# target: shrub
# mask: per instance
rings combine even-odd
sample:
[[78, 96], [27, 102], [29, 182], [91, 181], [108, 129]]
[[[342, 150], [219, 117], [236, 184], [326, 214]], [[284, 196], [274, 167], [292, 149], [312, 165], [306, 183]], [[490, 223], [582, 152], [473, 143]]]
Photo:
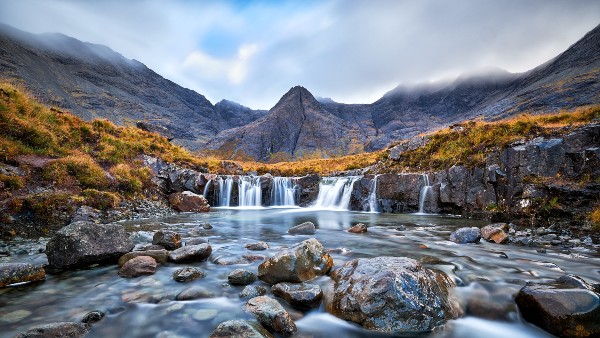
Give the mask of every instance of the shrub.
[[86, 154], [78, 153], [80, 154], [70, 155], [59, 159], [51, 163], [44, 168], [42, 174], [44, 179], [53, 181], [57, 183], [63, 183], [70, 176], [76, 179], [80, 186], [84, 189], [90, 188], [95, 189], [103, 189], [109, 186], [109, 181], [104, 170], [95, 162], [93, 158]]
[[23, 178], [22, 178], [18, 176], [14, 176], [2, 174], [0, 172], [0, 190], [9, 190], [7, 191], [16, 190], [21, 188], [25, 185], [24, 184]]
[[82, 192], [84, 199], [83, 203], [94, 208], [102, 210], [106, 210], [115, 208], [119, 205], [120, 197], [116, 193], [101, 191], [94, 189], [87, 189]]
[[117, 184], [117, 189], [127, 195], [133, 195], [142, 192], [144, 187], [148, 186], [150, 182], [151, 172], [149, 168], [145, 167], [139, 168], [135, 168], [127, 164], [118, 164], [110, 169], [110, 172], [116, 180]]
[[589, 217], [593, 227], [597, 230], [600, 231], [600, 206], [596, 206], [591, 212]]

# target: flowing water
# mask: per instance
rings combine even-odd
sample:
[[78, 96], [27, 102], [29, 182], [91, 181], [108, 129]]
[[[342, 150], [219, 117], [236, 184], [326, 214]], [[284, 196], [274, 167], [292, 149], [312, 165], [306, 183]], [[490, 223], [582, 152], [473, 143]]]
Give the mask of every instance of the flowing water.
[[[486, 300], [509, 309], [507, 319], [494, 321], [469, 316], [451, 321], [441, 329], [417, 337], [445, 338], [492, 337], [550, 337], [546, 333], [522, 321], [514, 306], [513, 295], [528, 281], [549, 281], [565, 273], [573, 273], [591, 282], [600, 282], [600, 258], [597, 252], [580, 248], [564, 254], [557, 248], [548, 248], [545, 254], [536, 253], [535, 248], [493, 244], [485, 242], [475, 245], [460, 245], [447, 241], [451, 231], [459, 226], [482, 226], [484, 222], [437, 215], [382, 214], [324, 210], [267, 208], [259, 210], [215, 209], [209, 213], [179, 215], [157, 220], [128, 221], [124, 223], [136, 243], [150, 243], [154, 229], [170, 229], [180, 232], [184, 240], [199, 236], [207, 237], [214, 250], [210, 261], [187, 264], [167, 263], [159, 266], [155, 275], [128, 279], [118, 277], [116, 265], [100, 266], [48, 276], [46, 282], [0, 289], [0, 337], [10, 337], [34, 325], [64, 321], [79, 321], [88, 311], [99, 310], [107, 314], [103, 320], [93, 325], [89, 337], [206, 337], [221, 322], [232, 319], [251, 319], [243, 310], [244, 301], [237, 296], [244, 287], [228, 285], [227, 274], [238, 267], [257, 271], [260, 260], [250, 264], [222, 266], [211, 262], [216, 259], [226, 261], [246, 254], [272, 256], [280, 250], [310, 237], [315, 237], [327, 248], [345, 248], [331, 253], [337, 268], [355, 257], [404, 256], [419, 260], [427, 266], [447, 272], [458, 284], [454, 294], [464, 303], [469, 299]], [[305, 312], [294, 310], [284, 305], [291, 313], [302, 337], [387, 337], [334, 317], [321, 308]], [[173, 271], [186, 266], [195, 266], [204, 271], [207, 277], [187, 283], [174, 282], [172, 278]], [[190, 301], [174, 301], [175, 295], [189, 286], [203, 287], [214, 297]], [[289, 236], [287, 229], [304, 221], [312, 221], [318, 226], [315, 236]], [[46, 255], [37, 253], [0, 257], [0, 261], [43, 262]], [[244, 244], [265, 240], [271, 247], [265, 251], [247, 251]], [[345, 231], [358, 221], [370, 226], [366, 234], [353, 234]], [[332, 280], [324, 275], [310, 282], [321, 285], [326, 295], [332, 288]], [[212, 229], [203, 229], [205, 222], [213, 225]], [[254, 285], [268, 286], [257, 280]]]
[[432, 188], [430, 184], [428, 175], [427, 174], [423, 174], [422, 176], [423, 180], [423, 186], [420, 191], [419, 202], [419, 214], [425, 214], [425, 204], [427, 200], [427, 196], [432, 194]]
[[219, 188], [218, 206], [223, 207], [229, 207], [231, 203], [231, 194], [233, 186], [233, 177], [229, 176], [224, 179], [223, 177], [218, 177], [217, 180]]
[[250, 177], [246, 176], [241, 178], [238, 182], [239, 200], [239, 207], [261, 207], [262, 205], [261, 177]]
[[296, 194], [297, 188], [294, 184], [294, 179], [290, 177], [273, 177], [273, 181], [271, 193], [271, 202], [272, 206], [296, 206]]
[[319, 192], [314, 207], [317, 209], [348, 210], [351, 195], [354, 184], [361, 177], [326, 177], [321, 179], [319, 186]]
[[371, 182], [371, 183], [369, 191], [370, 191], [368, 198], [369, 210], [370, 212], [375, 213], [379, 212], [377, 197], [377, 176], [376, 174]]

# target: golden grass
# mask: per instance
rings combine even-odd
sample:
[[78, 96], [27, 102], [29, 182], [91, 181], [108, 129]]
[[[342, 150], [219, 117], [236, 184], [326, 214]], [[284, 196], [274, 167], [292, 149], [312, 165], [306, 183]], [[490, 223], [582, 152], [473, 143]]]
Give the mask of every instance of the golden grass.
[[589, 218], [591, 222], [593, 227], [597, 230], [600, 231], [600, 205], [594, 208], [590, 214]]

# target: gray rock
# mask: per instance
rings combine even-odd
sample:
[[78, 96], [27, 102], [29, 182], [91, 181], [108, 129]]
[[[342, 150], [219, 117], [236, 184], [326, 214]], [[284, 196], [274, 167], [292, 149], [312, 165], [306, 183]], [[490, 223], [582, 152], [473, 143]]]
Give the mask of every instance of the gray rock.
[[332, 273], [334, 284], [333, 296], [329, 309], [331, 313], [341, 318], [357, 323], [367, 329], [393, 333], [407, 333], [426, 332], [430, 331], [436, 326], [444, 324], [448, 320], [456, 317], [459, 313], [448, 297], [448, 288], [453, 286], [453, 282], [442, 273], [437, 273], [425, 268], [419, 263], [413, 259], [398, 257], [378, 257], [370, 259], [354, 259]]
[[100, 311], [91, 311], [84, 316], [81, 322], [87, 324], [92, 324], [100, 321], [105, 317], [105, 313]]
[[240, 298], [252, 298], [265, 295], [267, 291], [265, 287], [256, 285], [246, 285], [242, 291], [239, 295]]
[[184, 246], [169, 253], [169, 261], [177, 263], [188, 262], [197, 262], [206, 260], [210, 256], [212, 251], [212, 247], [208, 244], [200, 244], [198, 245]]
[[126, 262], [120, 269], [118, 273], [121, 277], [129, 278], [136, 277], [144, 275], [150, 275], [156, 273], [157, 263], [155, 259], [149, 256], [137, 256]]
[[192, 300], [206, 298], [211, 298], [215, 296], [211, 291], [204, 288], [200, 286], [192, 286], [180, 292], [175, 298], [176, 300], [181, 301]]
[[311, 222], [304, 222], [289, 229], [288, 232], [289, 234], [298, 235], [308, 235], [315, 234], [316, 230], [315, 225]]
[[323, 294], [320, 286], [314, 284], [302, 283], [297, 284], [293, 283], [287, 283], [283, 282], [275, 284], [272, 288], [272, 292], [274, 295], [283, 299], [292, 306], [301, 309], [312, 309], [317, 307], [320, 305]]
[[320, 242], [313, 238], [311, 238], [293, 246], [277, 254], [258, 266], [258, 278], [265, 282], [272, 284], [280, 282], [303, 282], [325, 274], [333, 267], [333, 260], [331, 256], [325, 252]]
[[366, 225], [362, 223], [359, 223], [348, 229], [348, 232], [353, 233], [364, 233], [368, 231], [368, 230]]
[[296, 326], [289, 314], [281, 305], [277, 300], [266, 296], [261, 296], [250, 299], [246, 304], [245, 309], [246, 311], [255, 315], [259, 322], [265, 326], [282, 335], [287, 337], [293, 335], [297, 330]]
[[67, 322], [57, 322], [33, 327], [15, 336], [15, 338], [59, 338], [68, 337], [73, 338], [84, 337], [90, 329], [88, 325], [83, 323]]
[[253, 283], [256, 279], [256, 275], [252, 272], [248, 270], [241, 269], [237, 269], [232, 271], [228, 274], [228, 281], [230, 284], [239, 285], [245, 285]]
[[255, 243], [249, 243], [245, 245], [245, 248], [249, 250], [258, 251], [260, 251], [268, 249], [269, 247], [268, 243], [264, 242], [257, 242]]
[[240, 338], [273, 338], [273, 335], [269, 332], [257, 322], [253, 321], [241, 320], [232, 320], [221, 323], [215, 329], [209, 336], [209, 338], [229, 338], [233, 337]]
[[179, 248], [182, 246], [181, 241], [181, 237], [179, 233], [173, 231], [165, 230], [159, 230], [154, 234], [152, 244], [156, 245], [160, 245], [169, 250], [174, 250]]
[[167, 263], [168, 257], [168, 252], [163, 249], [161, 250], [156, 250], [138, 251], [130, 252], [120, 257], [118, 263], [119, 267], [121, 267], [128, 261], [136, 257], [141, 256], [148, 256], [153, 258], [158, 263], [164, 264]]
[[450, 236], [450, 241], [460, 244], [479, 243], [481, 236], [481, 232], [479, 228], [474, 227], [468, 228], [464, 227], [456, 230]]
[[172, 277], [175, 281], [180, 282], [187, 282], [200, 278], [202, 278], [206, 275], [202, 271], [194, 267], [188, 267], [180, 269], [179, 269], [174, 272]]
[[130, 251], [134, 246], [128, 235], [122, 226], [114, 223], [108, 224], [97, 224], [89, 222], [75, 222], [59, 230], [46, 245], [46, 253], [49, 262], [49, 266], [53, 268], [64, 269], [83, 267], [93, 264], [108, 262], [116, 262], [121, 256]]
[[45, 271], [43, 267], [39, 266], [35, 266], [31, 264], [27, 263], [0, 263], [0, 287], [4, 287], [12, 284], [28, 282], [45, 281]]
[[205, 243], [209, 243], [209, 240], [205, 238], [201, 237], [194, 237], [196, 238], [192, 238], [184, 242], [186, 246], [192, 245], [196, 245]]

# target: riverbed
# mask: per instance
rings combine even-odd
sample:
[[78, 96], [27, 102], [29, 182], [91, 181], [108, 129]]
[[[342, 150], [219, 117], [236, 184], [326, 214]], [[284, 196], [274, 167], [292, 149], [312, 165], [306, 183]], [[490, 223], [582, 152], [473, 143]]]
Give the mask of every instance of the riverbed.
[[[232, 286], [227, 283], [227, 274], [238, 267], [256, 272], [260, 259], [248, 264], [220, 265], [213, 261], [230, 262], [246, 255], [271, 257], [281, 249], [311, 237], [317, 238], [331, 253], [336, 268], [355, 258], [385, 256], [399, 256], [417, 259], [428, 267], [444, 271], [459, 285], [453, 292], [465, 309], [465, 316], [421, 337], [551, 337], [547, 333], [522, 321], [513, 300], [514, 295], [527, 281], [548, 282], [566, 273], [578, 275], [591, 283], [600, 283], [600, 256], [595, 246], [575, 247], [568, 251], [549, 246], [543, 254], [532, 247], [487, 243], [459, 245], [448, 240], [450, 234], [456, 227], [483, 226], [486, 222], [445, 215], [389, 214], [294, 208], [215, 208], [209, 213], [185, 213], [166, 218], [123, 222], [136, 244], [151, 242], [153, 231], [161, 229], [176, 230], [183, 238], [206, 237], [214, 250], [209, 261], [182, 265], [170, 263], [160, 265], [155, 275], [128, 279], [119, 277], [117, 265], [98, 266], [46, 276], [46, 282], [0, 289], [0, 337], [10, 337], [32, 326], [55, 322], [78, 321], [87, 313], [95, 310], [105, 312], [107, 317], [93, 325], [88, 337], [206, 337], [221, 322], [232, 319], [252, 319], [242, 308], [246, 300], [238, 298], [243, 286]], [[328, 314], [323, 305], [318, 309], [304, 312], [292, 309], [281, 301], [294, 318], [301, 337], [384, 337]], [[43, 239], [38, 243], [24, 240], [20, 245], [30, 250], [0, 258], [2, 262], [45, 263], [45, 254], [35, 252], [36, 245], [42, 247], [47, 239]], [[187, 283], [178, 283], [172, 279], [173, 271], [185, 266], [194, 266], [204, 271], [206, 277]], [[174, 296], [190, 286], [201, 286], [210, 297], [191, 301], [175, 301]], [[317, 227], [316, 235], [287, 235], [289, 227], [311, 220]], [[326, 295], [332, 288], [332, 280], [324, 275], [310, 282], [321, 285]], [[264, 251], [248, 251], [244, 245], [264, 240], [271, 247]], [[355, 234], [345, 231], [359, 221], [369, 226], [367, 234]], [[485, 304], [502, 310], [485, 311]], [[269, 286], [257, 280], [256, 285]], [[208, 222], [212, 229], [204, 229]]]

